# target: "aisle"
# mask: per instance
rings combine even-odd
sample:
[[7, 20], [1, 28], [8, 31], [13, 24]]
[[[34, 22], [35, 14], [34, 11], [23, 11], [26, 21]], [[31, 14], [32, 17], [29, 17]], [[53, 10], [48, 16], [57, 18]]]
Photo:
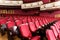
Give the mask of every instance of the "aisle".
[[0, 33], [0, 40], [2, 40], [2, 37]]
[[[8, 36], [6, 32], [4, 36], [3, 35], [2, 37], [0, 32], [0, 40], [8, 40]], [[16, 35], [14, 38], [14, 40], [20, 40], [20, 37], [19, 39]]]
[[8, 40], [7, 33], [7, 31], [4, 36], [0, 36], [2, 37], [2, 40]]

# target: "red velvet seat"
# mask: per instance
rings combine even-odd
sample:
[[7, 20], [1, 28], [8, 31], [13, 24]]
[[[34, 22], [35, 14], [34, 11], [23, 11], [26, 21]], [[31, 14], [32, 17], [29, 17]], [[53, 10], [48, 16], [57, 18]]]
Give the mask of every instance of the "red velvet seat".
[[18, 20], [20, 18], [14, 17], [14, 20]]
[[23, 23], [27, 23], [27, 18], [25, 18], [21, 21], [23, 21]]
[[48, 20], [46, 19], [48, 18], [43, 19], [45, 20], [46, 24], [49, 24]]
[[[15, 29], [17, 26], [19, 26], [18, 28], [19, 28], [19, 31], [21, 33], [21, 35], [23, 38], [28, 38], [29, 40], [40, 40], [40, 36], [35, 35], [33, 36], [34, 33], [35, 33], [36, 30], [38, 30], [39, 31], [38, 28], [41, 28], [41, 26], [44, 26], [45, 24], [48, 24], [50, 22], [54, 21], [54, 19], [53, 18], [45, 18], [45, 17], [40, 17], [40, 16], [20, 16], [19, 18], [18, 17], [14, 17], [15, 18], [11, 17], [10, 18], [9, 17], [4, 19], [4, 18], [2, 18], [2, 21], [1, 21], [2, 23], [6, 23], [6, 20], [5, 19], [8, 19], [7, 21], [9, 21], [7, 22], [7, 27], [8, 29], [14, 28], [14, 26], [15, 26]], [[55, 37], [57, 37], [58, 34], [57, 32], [60, 32], [59, 30], [59, 27], [57, 28], [58, 25], [57, 25], [58, 23], [56, 25], [54, 25], [55, 27], [51, 27], [52, 30], [48, 30], [46, 31], [46, 36], [47, 36], [48, 40], [56, 40], [56, 38]], [[34, 32], [34, 33], [31, 33], [31, 32]], [[5, 20], [3, 21], [3, 19]], [[15, 25], [17, 25], [16, 27]], [[14, 22], [14, 21], [16, 21]], [[16, 23], [16, 24], [15, 23]], [[43, 28], [43, 27], [42, 28]], [[12, 30], [11, 30], [12, 31]]]
[[20, 24], [22, 24], [22, 21], [20, 20], [16, 20], [15, 22], [18, 27]]
[[40, 36], [36, 36], [31, 39], [32, 40], [40, 40]]
[[37, 30], [37, 29], [34, 23], [33, 22], [29, 22], [29, 26], [31, 31], [34, 32]]
[[41, 28], [41, 24], [40, 26], [38, 19], [37, 21], [36, 19], [35, 24], [38, 30], [38, 28]]
[[25, 18], [22, 16], [20, 16], [19, 19], [22, 20]]
[[49, 40], [56, 40], [56, 39], [52, 30], [48, 30], [46, 31], [46, 35], [48, 39]]
[[28, 17], [27, 21], [30, 22], [32, 21], [30, 17]]
[[44, 26], [43, 22], [40, 20], [39, 21], [40, 26]]
[[4, 32], [7, 26], [6, 25], [7, 20], [3, 19], [2, 20], [1, 18], [0, 23], [1, 27], [0, 25], [1, 30], [4, 30]]
[[36, 40], [40, 39], [39, 36], [32, 37], [32, 35], [30, 31], [27, 23], [20, 25], [20, 32], [22, 36], [29, 39], [30, 40], [35, 40], [36, 38]]
[[31, 38], [31, 36], [32, 36], [27, 23], [25, 24], [21, 24], [20, 27], [20, 31], [23, 37]]
[[54, 24], [55, 27], [58, 33], [60, 33], [60, 32], [56, 24]]
[[14, 19], [13, 18], [9, 18], [6, 20], [10, 21], [14, 21]]
[[58, 34], [56, 28], [53, 26], [51, 26], [51, 28], [53, 31], [56, 38], [57, 38]]
[[60, 22], [58, 22], [54, 24], [56, 25], [59, 30], [60, 28]]
[[9, 29], [13, 27], [14, 25], [15, 27], [15, 23], [10, 21], [8, 21], [7, 24], [7, 28]]
[[48, 0], [41, 0], [44, 2], [42, 3], [48, 3], [52, 1]]
[[1, 19], [0, 22], [0, 24], [6, 24], [7, 20], [3, 19]]
[[43, 24], [46, 25], [46, 23], [45, 19], [42, 19]]
[[60, 32], [58, 35], [58, 39], [60, 40]]
[[33, 18], [31, 18], [33, 23], [34, 21], [35, 23], [35, 19]]
[[23, 2], [28, 3], [39, 1], [41, 0], [23, 0]]

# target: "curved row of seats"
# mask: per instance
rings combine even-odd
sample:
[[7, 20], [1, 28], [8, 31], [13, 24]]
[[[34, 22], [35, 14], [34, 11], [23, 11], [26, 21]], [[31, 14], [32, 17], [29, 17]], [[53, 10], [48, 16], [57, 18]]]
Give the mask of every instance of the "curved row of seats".
[[60, 40], [60, 21], [56, 22], [55, 24], [52, 24], [54, 25], [49, 28], [51, 29], [47, 29], [46, 34], [46, 38], [47, 36], [48, 40]]
[[[6, 29], [10, 32], [13, 33], [9, 35], [20, 35], [22, 40], [40, 40], [41, 38], [41, 36], [37, 34], [38, 32], [36, 34], [37, 29], [39, 32], [38, 28], [39, 29], [45, 28], [45, 25], [47, 25], [51, 23], [57, 19], [50, 17], [52, 18], [48, 17], [50, 18], [46, 17], [34, 16], [13, 16], [15, 17], [11, 16], [9, 17], [5, 16], [7, 17], [0, 17], [1, 20], [0, 21], [2, 31], [4, 32], [4, 29]], [[19, 34], [19, 33], [20, 33], [21, 34]]]
[[[24, 3], [28, 3], [32, 2], [41, 1], [39, 0], [23, 0]], [[41, 0], [42, 1], [45, 3], [53, 2], [52, 1], [52, 0]], [[55, 1], [57, 0], [53, 0], [53, 1]]]

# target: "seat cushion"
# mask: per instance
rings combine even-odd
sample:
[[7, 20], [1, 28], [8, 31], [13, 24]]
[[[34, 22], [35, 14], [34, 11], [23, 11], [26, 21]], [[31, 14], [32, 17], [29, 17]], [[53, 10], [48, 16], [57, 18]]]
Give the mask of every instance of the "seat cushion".
[[27, 23], [25, 24], [21, 24], [20, 27], [20, 33], [21, 33], [23, 37], [30, 38], [32, 37], [32, 35], [30, 31]]
[[33, 22], [29, 22], [29, 26], [32, 32], [35, 32], [37, 29], [34, 23]]
[[40, 40], [40, 36], [36, 36], [31, 39], [32, 40]]
[[46, 35], [48, 39], [49, 40], [56, 40], [56, 39], [52, 30], [48, 30], [46, 31]]

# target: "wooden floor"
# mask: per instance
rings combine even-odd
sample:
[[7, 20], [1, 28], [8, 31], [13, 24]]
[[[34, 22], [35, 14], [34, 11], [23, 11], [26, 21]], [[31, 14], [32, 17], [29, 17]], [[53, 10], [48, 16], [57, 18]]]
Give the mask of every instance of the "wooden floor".
[[[0, 40], [8, 40], [8, 36], [6, 32], [4, 36], [3, 35], [2, 37], [0, 32]], [[16, 36], [15, 35], [14, 40], [22, 40]]]

